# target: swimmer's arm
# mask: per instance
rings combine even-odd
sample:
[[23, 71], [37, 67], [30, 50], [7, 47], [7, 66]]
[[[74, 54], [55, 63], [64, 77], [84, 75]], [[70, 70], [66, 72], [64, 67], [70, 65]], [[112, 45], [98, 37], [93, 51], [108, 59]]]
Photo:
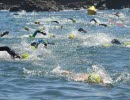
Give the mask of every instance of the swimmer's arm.
[[48, 34], [44, 32], [40, 32], [41, 34], [46, 35]]
[[61, 74], [67, 75], [71, 75], [72, 77], [71, 76], [72, 80], [82, 82], [83, 81], [87, 81], [89, 76], [88, 74], [79, 73], [79, 74], [74, 73], [70, 71], [64, 70], [63, 69]]
[[52, 42], [48, 42], [49, 43], [47, 44], [54, 45], [56, 44]]
[[61, 74], [70, 75], [68, 74], [73, 74], [73, 72], [65, 70], [61, 70]]
[[80, 74], [75, 74], [73, 80], [76, 81], [83, 82], [88, 80], [89, 75], [88, 74], [78, 73]]

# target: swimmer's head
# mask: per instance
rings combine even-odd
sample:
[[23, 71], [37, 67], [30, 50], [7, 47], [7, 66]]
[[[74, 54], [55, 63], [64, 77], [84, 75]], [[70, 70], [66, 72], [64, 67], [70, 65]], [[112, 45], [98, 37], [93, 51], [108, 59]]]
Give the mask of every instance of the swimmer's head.
[[118, 39], [114, 39], [110, 42], [113, 44], [121, 44], [121, 43]]
[[29, 58], [29, 54], [23, 54], [21, 55], [22, 59]]
[[69, 34], [68, 38], [70, 39], [74, 39], [75, 37], [76, 36], [72, 33], [70, 34]]
[[29, 28], [26, 26], [24, 26], [24, 29], [28, 31], [29, 31]]
[[38, 44], [36, 42], [32, 42], [31, 45], [32, 46], [36, 48], [38, 47]]
[[34, 39], [34, 36], [31, 34], [28, 36], [32, 39]]
[[93, 74], [95, 73], [91, 74], [90, 74], [88, 78], [88, 82], [91, 83], [98, 83], [96, 84], [101, 83], [101, 77], [97, 74]]
[[39, 24], [40, 26], [40, 22], [38, 21], [33, 22], [36, 24]]
[[20, 58], [23, 58], [19, 55], [17, 54], [13, 57], [16, 58], [22, 59]]

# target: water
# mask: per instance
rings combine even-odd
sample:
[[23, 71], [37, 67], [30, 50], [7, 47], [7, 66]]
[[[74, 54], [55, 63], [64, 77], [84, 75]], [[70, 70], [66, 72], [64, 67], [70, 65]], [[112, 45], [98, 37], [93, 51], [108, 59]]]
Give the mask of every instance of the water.
[[[13, 15], [13, 13], [6, 11], [0, 11], [0, 31], [2, 32], [6, 30], [10, 31], [9, 35], [4, 37], [0, 38], [0, 46], [8, 46], [12, 48], [21, 54], [26, 53], [30, 53], [30, 58], [21, 60], [12, 60], [9, 55], [5, 52], [0, 53], [0, 99], [3, 100], [53, 100], [51, 99], [58, 100], [80, 100], [112, 100], [110, 99], [119, 100], [117, 99], [127, 100], [129, 99], [130, 87], [130, 50], [129, 46], [119, 46], [103, 47], [102, 45], [106, 43], [110, 43], [111, 40], [115, 38], [119, 39], [122, 42], [130, 41], [130, 34], [129, 36], [130, 28], [130, 9], [123, 9], [121, 10], [116, 10], [98, 11], [98, 14], [94, 16], [89, 16], [86, 14], [86, 10], [74, 11], [47, 12], [37, 12], [27, 13], [24, 11], [17, 13], [20, 15]], [[59, 66], [61, 70], [66, 70], [71, 71], [77, 73], [91, 73], [93, 64], [101, 65], [107, 74], [112, 78], [113, 82], [113, 86], [109, 87], [96, 84], [89, 84], [85, 82], [77, 82], [72, 80], [68, 77], [63, 75], [58, 74], [58, 72], [54, 74], [53, 70]], [[32, 50], [28, 47], [31, 41], [27, 36], [35, 31], [38, 27], [45, 26], [48, 33], [55, 34], [56, 38], [43, 36], [41, 35], [35, 38], [44, 38], [56, 44], [53, 46], [49, 44], [47, 49], [44, 49], [42, 44], [37, 50]], [[101, 23], [105, 23], [109, 25], [108, 27], [105, 27], [93, 25], [88, 22], [93, 18], [98, 19]], [[72, 40], [68, 39], [68, 35], [72, 33], [75, 34], [76, 38]], [[87, 30], [87, 33], [78, 32], [79, 27]], [[112, 14], [117, 12], [121, 12], [121, 17], [117, 17]], [[24, 30], [24, 26], [27, 26], [32, 29], [29, 32]], [[41, 25], [35, 25], [33, 21], [37, 20], [41, 22]], [[76, 20], [76, 23], [74, 23], [67, 18], [72, 18]], [[49, 21], [59, 21], [60, 24], [52, 23]], [[63, 25], [63, 28], [58, 28]]]

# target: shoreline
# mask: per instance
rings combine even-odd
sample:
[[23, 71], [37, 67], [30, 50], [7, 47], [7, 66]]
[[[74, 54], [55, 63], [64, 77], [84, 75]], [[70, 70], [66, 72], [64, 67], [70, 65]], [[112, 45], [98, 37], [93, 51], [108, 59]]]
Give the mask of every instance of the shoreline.
[[130, 0], [125, 1], [127, 2], [120, 0], [121, 1], [117, 0], [101, 0], [104, 2], [102, 2], [98, 0], [1, 0], [0, 3], [0, 10], [9, 10], [11, 12], [19, 11], [24, 10], [27, 12], [38, 11], [36, 12], [41, 11], [54, 11], [71, 10], [75, 10], [86, 9], [90, 6], [95, 5], [97, 9], [101, 10], [110, 9], [117, 9], [130, 8]]

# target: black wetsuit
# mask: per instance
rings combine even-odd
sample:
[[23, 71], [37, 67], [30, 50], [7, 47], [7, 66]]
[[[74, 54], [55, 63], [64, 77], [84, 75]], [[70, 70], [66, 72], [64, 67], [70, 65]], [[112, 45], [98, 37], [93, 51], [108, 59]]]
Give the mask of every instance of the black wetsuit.
[[6, 51], [10, 54], [12, 58], [19, 58], [20, 60], [21, 56], [16, 53], [14, 52], [16, 51], [12, 50], [7, 46], [2, 46], [1, 48], [0, 46], [0, 51]]
[[45, 35], [47, 34], [38, 30], [36, 30], [32, 36], [34, 37], [38, 34], [36, 33], [40, 33], [44, 35]]
[[[91, 19], [90, 22], [94, 21], [96, 25], [98, 22], [95, 20], [97, 19]], [[97, 25], [107, 27], [107, 24], [99, 24]]]
[[57, 21], [51, 21], [58, 24], [60, 23]]
[[47, 44], [56, 45], [53, 43], [47, 41], [47, 40], [39, 39], [41, 40], [36, 40], [31, 43], [31, 46], [34, 46], [36, 49], [40, 43], [44, 44], [45, 47], [47, 47]]
[[7, 31], [3, 32], [1, 35], [0, 33], [0, 37], [4, 37], [2, 36], [10, 34], [9, 33], [9, 31]]
[[113, 44], [118, 44], [118, 45], [122, 43], [117, 39], [114, 39], [110, 42]]
[[82, 28], [79, 28], [78, 31], [81, 32], [87, 33], [87, 31]]

